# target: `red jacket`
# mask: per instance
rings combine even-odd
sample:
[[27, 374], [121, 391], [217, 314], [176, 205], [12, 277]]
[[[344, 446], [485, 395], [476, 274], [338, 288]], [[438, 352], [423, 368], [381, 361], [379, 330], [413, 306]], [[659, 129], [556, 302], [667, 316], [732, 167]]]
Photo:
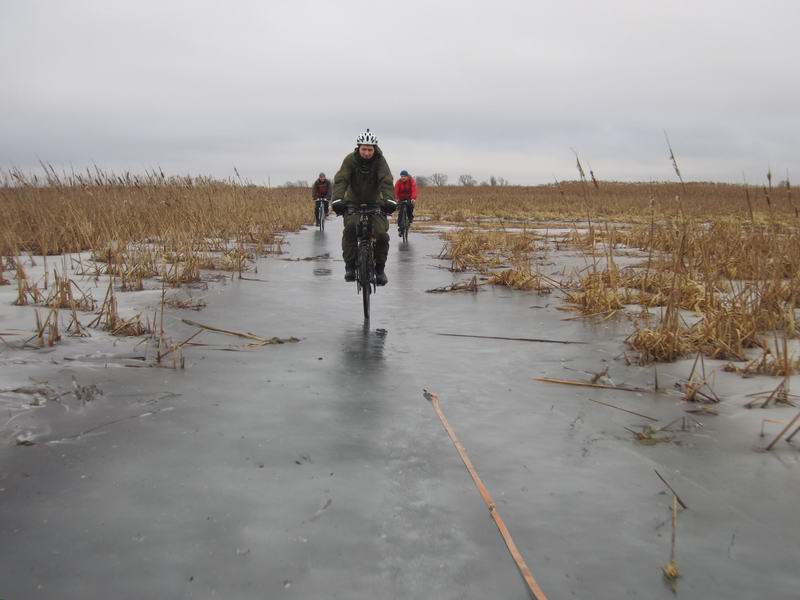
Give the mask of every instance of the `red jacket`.
[[395, 193], [395, 198], [397, 201], [408, 200], [415, 202], [417, 195], [415, 178], [409, 176], [407, 180], [404, 184], [402, 178], [397, 180], [394, 187]]

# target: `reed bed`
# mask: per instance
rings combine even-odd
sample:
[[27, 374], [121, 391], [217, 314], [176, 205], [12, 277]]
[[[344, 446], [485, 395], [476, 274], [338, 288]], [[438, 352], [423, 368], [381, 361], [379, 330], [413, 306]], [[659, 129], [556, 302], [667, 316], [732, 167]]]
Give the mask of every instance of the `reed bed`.
[[438, 258], [450, 260], [450, 271], [455, 272], [474, 272], [485, 276], [488, 284], [523, 290], [535, 290], [541, 293], [549, 293], [553, 287], [544, 280], [542, 275], [532, 268], [531, 256], [538, 251], [544, 251], [544, 246], [537, 243], [542, 237], [529, 231], [505, 231], [501, 229], [484, 230], [471, 227], [444, 234], [445, 244]]
[[[505, 231], [512, 223], [530, 229], [530, 239], [558, 226], [551, 221], [563, 222], [563, 231], [539, 244], [539, 250], [572, 248], [581, 252], [588, 267], [576, 276], [565, 276], [559, 284], [566, 301], [584, 316], [599, 316], [633, 308], [639, 311], [627, 343], [639, 353], [640, 362], [669, 361], [698, 352], [712, 358], [746, 361], [754, 348], [766, 352], [771, 336], [793, 338], [800, 333], [795, 312], [800, 306], [800, 217], [793, 188], [772, 189], [720, 184], [634, 184], [602, 183], [588, 191], [580, 182], [526, 188], [425, 188], [418, 209], [433, 220], [461, 224], [462, 229], [445, 235], [447, 244], [441, 257], [451, 261], [451, 271], [470, 270], [491, 274], [490, 283], [526, 280], [517, 274], [512, 279], [508, 263], [530, 272], [536, 245], [521, 246], [511, 253]], [[796, 357], [775, 358], [772, 353], [744, 368], [742, 373], [795, 371], [800, 363]], [[640, 256], [645, 260], [621, 268], [617, 263], [619, 257]]]
[[436, 222], [466, 223], [491, 219], [509, 221], [587, 221], [587, 216], [594, 222], [648, 223], [653, 209], [660, 218], [705, 218], [712, 215], [718, 218], [728, 217], [736, 222], [762, 224], [798, 219], [800, 191], [797, 187], [770, 188], [719, 183], [689, 182], [685, 184], [664, 182], [642, 183], [600, 182], [588, 190], [580, 180], [536, 186], [485, 187], [427, 187], [419, 189], [418, 212]]
[[44, 256], [93, 250], [98, 259], [113, 257], [113, 253], [125, 250], [132, 244], [168, 252], [223, 252], [244, 245], [263, 253], [275, 248], [281, 232], [295, 230], [309, 220], [306, 189], [275, 189], [197, 178], [169, 178], [153, 175], [147, 177], [117, 176], [101, 173], [60, 179], [54, 176], [43, 181], [14, 172], [5, 174], [6, 185], [0, 185], [0, 202], [4, 217], [0, 254], [13, 257], [21, 251]]
[[[457, 224], [458, 229], [444, 234], [445, 245], [439, 258], [449, 260], [451, 271], [477, 273], [489, 284], [545, 293], [559, 287], [567, 302], [583, 315], [608, 315], [633, 307], [639, 314], [627, 343], [639, 353], [640, 361], [671, 360], [699, 351], [709, 357], [745, 361], [755, 348], [765, 352], [771, 337], [795, 338], [800, 331], [795, 314], [800, 305], [800, 190], [786, 186], [779, 188], [707, 183], [668, 183], [634, 184], [603, 182], [591, 186], [579, 181], [532, 187], [435, 187], [421, 189], [417, 213], [433, 222]], [[116, 314], [115, 293], [144, 290], [149, 279], [170, 287], [200, 285], [203, 271], [218, 270], [241, 274], [252, 269], [257, 256], [281, 252], [281, 234], [309, 222], [306, 189], [273, 189], [202, 178], [168, 178], [157, 172], [141, 177], [96, 172], [59, 178], [50, 168], [44, 178], [27, 177], [16, 171], [1, 173], [0, 202], [5, 225], [0, 233], [0, 255], [5, 256], [6, 273], [17, 281], [16, 303], [77, 312], [97, 307], [65, 273], [46, 268], [44, 281], [31, 281], [19, 256], [68, 254], [75, 273], [87, 277], [109, 277], [114, 287], [101, 304], [95, 324], [115, 333], [150, 331], [155, 323], [140, 316], [131, 323]], [[565, 249], [580, 251], [589, 269], [557, 281], [539, 271], [538, 265], [550, 252]], [[774, 358], [774, 353], [744, 369], [747, 373], [797, 369], [795, 357]], [[46, 335], [46, 318], [40, 318], [41, 343], [60, 337], [59, 330]], [[639, 262], [622, 267], [617, 264], [621, 256], [643, 256]], [[0, 284], [11, 281], [0, 273]]]
[[511, 261], [520, 257], [529, 256], [536, 248], [536, 242], [537, 236], [531, 233], [511, 233], [499, 230], [485, 231], [475, 228], [467, 228], [444, 234], [445, 245], [441, 252], [439, 258], [451, 261], [450, 270], [454, 272], [475, 271], [481, 272], [504, 265], [508, 266]]
[[553, 289], [551, 285], [546, 282], [542, 275], [531, 269], [530, 261], [521, 261], [516, 265], [510, 268], [491, 273], [488, 279], [488, 283], [492, 285], [498, 285], [520, 290], [531, 290], [536, 291], [541, 294], [549, 294]]
[[[593, 269], [576, 283], [577, 291], [568, 294], [568, 300], [586, 314], [594, 314], [636, 304], [646, 308], [665, 307], [659, 324], [655, 329], [639, 322], [635, 332], [629, 339], [630, 346], [640, 352], [642, 363], [654, 360], [673, 360], [688, 353], [700, 351], [710, 358], [747, 359], [749, 349], [764, 347], [763, 337], [776, 331], [790, 338], [799, 334], [795, 312], [800, 304], [800, 239], [795, 224], [774, 222], [766, 226], [754, 226], [752, 221], [737, 223], [726, 217], [707, 216], [707, 218], [656, 222], [603, 235], [604, 267]], [[650, 254], [645, 262], [620, 270], [613, 262], [613, 250], [617, 243], [624, 248], [637, 248]], [[690, 326], [672, 317], [678, 309], [693, 312], [699, 319]]]
[[[86, 335], [86, 329], [78, 319], [77, 312], [96, 313], [89, 326], [103, 329], [114, 335], [146, 335], [155, 331], [155, 320], [140, 314], [125, 319], [118, 314], [116, 293], [143, 291], [148, 280], [159, 280], [161, 286], [175, 287], [200, 284], [203, 270], [221, 270], [240, 274], [251, 269], [257, 256], [281, 252], [282, 233], [295, 230], [309, 221], [307, 189], [271, 189], [229, 181], [220, 181], [204, 178], [168, 178], [157, 172], [145, 176], [115, 175], [98, 171], [61, 177], [45, 166], [45, 177], [28, 176], [17, 171], [0, 172], [0, 209], [3, 215], [3, 227], [0, 231], [0, 256], [5, 257], [5, 268], [12, 271], [17, 285], [16, 304], [51, 308], [46, 319], [36, 312], [37, 347], [55, 344], [61, 337], [58, 327], [59, 309], [68, 311], [71, 318], [67, 331], [72, 335]], [[75, 276], [94, 279], [97, 285], [101, 277], [109, 277], [109, 286], [100, 307], [68, 273], [71, 269]], [[44, 256], [44, 278], [34, 282], [27, 272], [20, 257], [27, 254], [32, 264], [35, 256]], [[203, 303], [185, 303], [174, 299], [161, 305], [196, 309], [202, 308]], [[61, 270], [48, 266], [48, 256], [63, 255]], [[0, 284], [9, 283], [0, 270]]]

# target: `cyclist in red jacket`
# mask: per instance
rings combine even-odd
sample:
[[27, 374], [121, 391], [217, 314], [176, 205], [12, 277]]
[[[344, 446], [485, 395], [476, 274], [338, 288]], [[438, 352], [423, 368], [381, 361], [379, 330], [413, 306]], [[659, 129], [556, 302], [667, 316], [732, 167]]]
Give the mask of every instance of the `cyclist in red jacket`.
[[407, 206], [407, 213], [409, 217], [409, 223], [413, 222], [413, 216], [414, 206], [417, 196], [416, 183], [415, 179], [410, 176], [407, 170], [402, 170], [400, 179], [395, 184], [395, 199], [399, 202], [405, 202]]

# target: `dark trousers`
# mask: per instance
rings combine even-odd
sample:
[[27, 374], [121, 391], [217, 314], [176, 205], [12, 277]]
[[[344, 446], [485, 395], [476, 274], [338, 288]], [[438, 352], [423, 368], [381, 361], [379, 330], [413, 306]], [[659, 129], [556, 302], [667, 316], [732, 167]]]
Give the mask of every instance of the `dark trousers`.
[[[388, 221], [387, 217], [383, 214], [379, 215], [370, 215], [375, 239], [375, 260], [376, 266], [381, 267], [386, 263], [389, 248]], [[344, 228], [342, 242], [343, 257], [347, 265], [355, 265], [357, 258], [357, 229], [360, 217], [356, 214], [344, 216]]]
[[404, 200], [406, 201], [400, 201], [406, 204], [406, 208], [409, 219], [409, 221], [413, 221], [414, 205], [414, 203], [409, 200]]
[[320, 198], [322, 199], [316, 199], [314, 203], [314, 218], [316, 223], [317, 215], [317, 202], [324, 202], [325, 208], [325, 215], [327, 216], [329, 213], [329, 203], [328, 199], [324, 199]]

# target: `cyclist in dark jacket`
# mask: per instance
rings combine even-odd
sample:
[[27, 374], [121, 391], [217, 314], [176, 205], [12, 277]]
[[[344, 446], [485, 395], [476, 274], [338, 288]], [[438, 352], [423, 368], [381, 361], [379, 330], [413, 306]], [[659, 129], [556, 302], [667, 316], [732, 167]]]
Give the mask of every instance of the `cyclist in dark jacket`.
[[332, 192], [332, 186], [330, 181], [326, 177], [325, 173], [321, 172], [318, 177], [314, 182], [312, 186], [312, 199], [314, 202], [314, 211], [316, 224], [319, 225], [317, 217], [317, 209], [316, 200], [323, 200], [325, 207], [325, 216], [327, 217], [329, 213], [329, 204]]
[[[357, 137], [357, 148], [345, 157], [339, 170], [335, 175], [332, 207], [337, 214], [344, 215], [351, 209], [358, 209], [362, 203], [372, 207], [379, 207], [387, 214], [391, 214], [397, 207], [394, 197], [393, 178], [388, 165], [379, 147], [377, 137], [368, 129]], [[388, 222], [385, 214], [371, 216], [373, 231], [375, 235], [375, 259], [376, 281], [377, 285], [385, 285], [388, 281], [385, 271], [389, 245]], [[342, 242], [343, 256], [345, 263], [345, 281], [354, 281], [356, 276], [357, 242], [357, 228], [359, 217], [355, 214], [348, 214], [344, 220], [345, 225]]]

